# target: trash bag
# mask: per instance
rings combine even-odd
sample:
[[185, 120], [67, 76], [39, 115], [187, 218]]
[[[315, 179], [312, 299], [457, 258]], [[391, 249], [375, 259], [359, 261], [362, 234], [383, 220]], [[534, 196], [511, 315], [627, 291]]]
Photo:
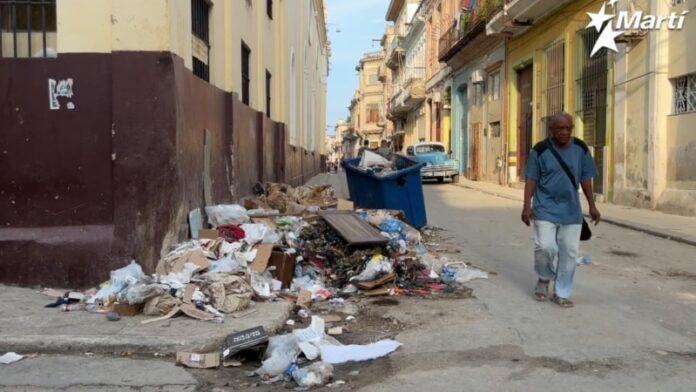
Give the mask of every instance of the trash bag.
[[112, 295], [116, 295], [122, 292], [126, 288], [130, 286], [134, 286], [145, 281], [146, 277], [140, 265], [133, 260], [129, 265], [120, 269], [110, 272], [111, 279], [109, 284], [101, 288], [95, 295], [96, 300], [105, 299]]
[[239, 205], [235, 204], [233, 205], [222, 205], [206, 206], [205, 211], [208, 216], [209, 224], [213, 227], [217, 227], [221, 225], [230, 224], [239, 225], [250, 221], [246, 211], [246, 209]]
[[292, 334], [271, 336], [269, 342], [261, 367], [254, 372], [259, 375], [272, 377], [280, 375], [284, 373], [296, 359], [300, 352], [296, 337]]
[[448, 284], [454, 282], [461, 283], [465, 283], [474, 279], [480, 278], [484, 279], [488, 279], [488, 274], [485, 272], [475, 268], [467, 266], [466, 263], [460, 266], [449, 264], [444, 264], [440, 274], [442, 282]]
[[371, 260], [367, 263], [364, 270], [358, 275], [351, 277], [349, 281], [369, 281], [373, 280], [377, 278], [383, 274], [392, 272], [393, 268], [391, 262], [386, 258], [383, 255], [377, 254], [372, 256]]
[[127, 289], [125, 298], [129, 304], [139, 304], [144, 303], [153, 297], [157, 297], [162, 295], [166, 292], [162, 285], [158, 284], [150, 284], [148, 285], [142, 284], [130, 287]]
[[333, 365], [319, 361], [304, 368], [300, 368], [296, 367], [290, 372], [293, 379], [299, 387], [306, 388], [316, 386], [321, 386], [329, 382], [333, 378]]
[[252, 224], [244, 224], [240, 227], [245, 231], [245, 236], [244, 241], [251, 245], [257, 244], [259, 242], [267, 244], [275, 244], [280, 242], [280, 238], [278, 234], [272, 228], [265, 224], [261, 223], [254, 223]]

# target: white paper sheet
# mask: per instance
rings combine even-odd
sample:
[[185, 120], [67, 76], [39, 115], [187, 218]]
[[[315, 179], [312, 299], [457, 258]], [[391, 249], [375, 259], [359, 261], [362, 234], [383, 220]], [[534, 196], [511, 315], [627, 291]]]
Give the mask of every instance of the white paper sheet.
[[394, 340], [387, 339], [366, 345], [344, 345], [340, 346], [326, 345], [321, 346], [321, 357], [322, 361], [333, 364], [338, 364], [353, 361], [362, 361], [379, 358], [387, 355], [396, 350], [402, 344]]

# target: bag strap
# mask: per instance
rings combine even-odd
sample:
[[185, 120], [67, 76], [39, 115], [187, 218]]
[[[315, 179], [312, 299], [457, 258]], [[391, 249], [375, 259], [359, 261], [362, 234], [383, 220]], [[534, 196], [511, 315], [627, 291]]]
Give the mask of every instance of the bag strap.
[[548, 148], [554, 156], [576, 189], [578, 186], [575, 177], [572, 173], [567, 165], [553, 145], [549, 138], [547, 140]]

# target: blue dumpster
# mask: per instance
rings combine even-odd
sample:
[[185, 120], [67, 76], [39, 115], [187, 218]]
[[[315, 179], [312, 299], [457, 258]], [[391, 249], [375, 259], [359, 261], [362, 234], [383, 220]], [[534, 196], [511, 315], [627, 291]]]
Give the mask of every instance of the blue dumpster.
[[415, 228], [419, 229], [427, 224], [425, 206], [420, 172], [425, 163], [420, 163], [401, 155], [396, 155], [396, 166], [398, 170], [383, 176], [379, 176], [359, 169], [360, 158], [351, 159], [342, 161], [341, 165], [345, 169], [350, 196], [355, 206], [372, 209], [386, 209], [401, 210], [405, 213], [408, 223]]

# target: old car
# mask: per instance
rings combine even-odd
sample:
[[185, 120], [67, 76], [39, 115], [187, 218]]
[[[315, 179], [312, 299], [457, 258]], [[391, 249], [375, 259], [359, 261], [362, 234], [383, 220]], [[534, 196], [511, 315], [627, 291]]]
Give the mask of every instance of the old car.
[[444, 144], [437, 142], [421, 142], [407, 147], [406, 154], [410, 157], [418, 161], [427, 164], [421, 170], [421, 177], [424, 179], [437, 179], [438, 182], [443, 182], [445, 178], [449, 178], [453, 182], [457, 182], [459, 174], [458, 168], [459, 166], [457, 161], [450, 158], [447, 152]]

